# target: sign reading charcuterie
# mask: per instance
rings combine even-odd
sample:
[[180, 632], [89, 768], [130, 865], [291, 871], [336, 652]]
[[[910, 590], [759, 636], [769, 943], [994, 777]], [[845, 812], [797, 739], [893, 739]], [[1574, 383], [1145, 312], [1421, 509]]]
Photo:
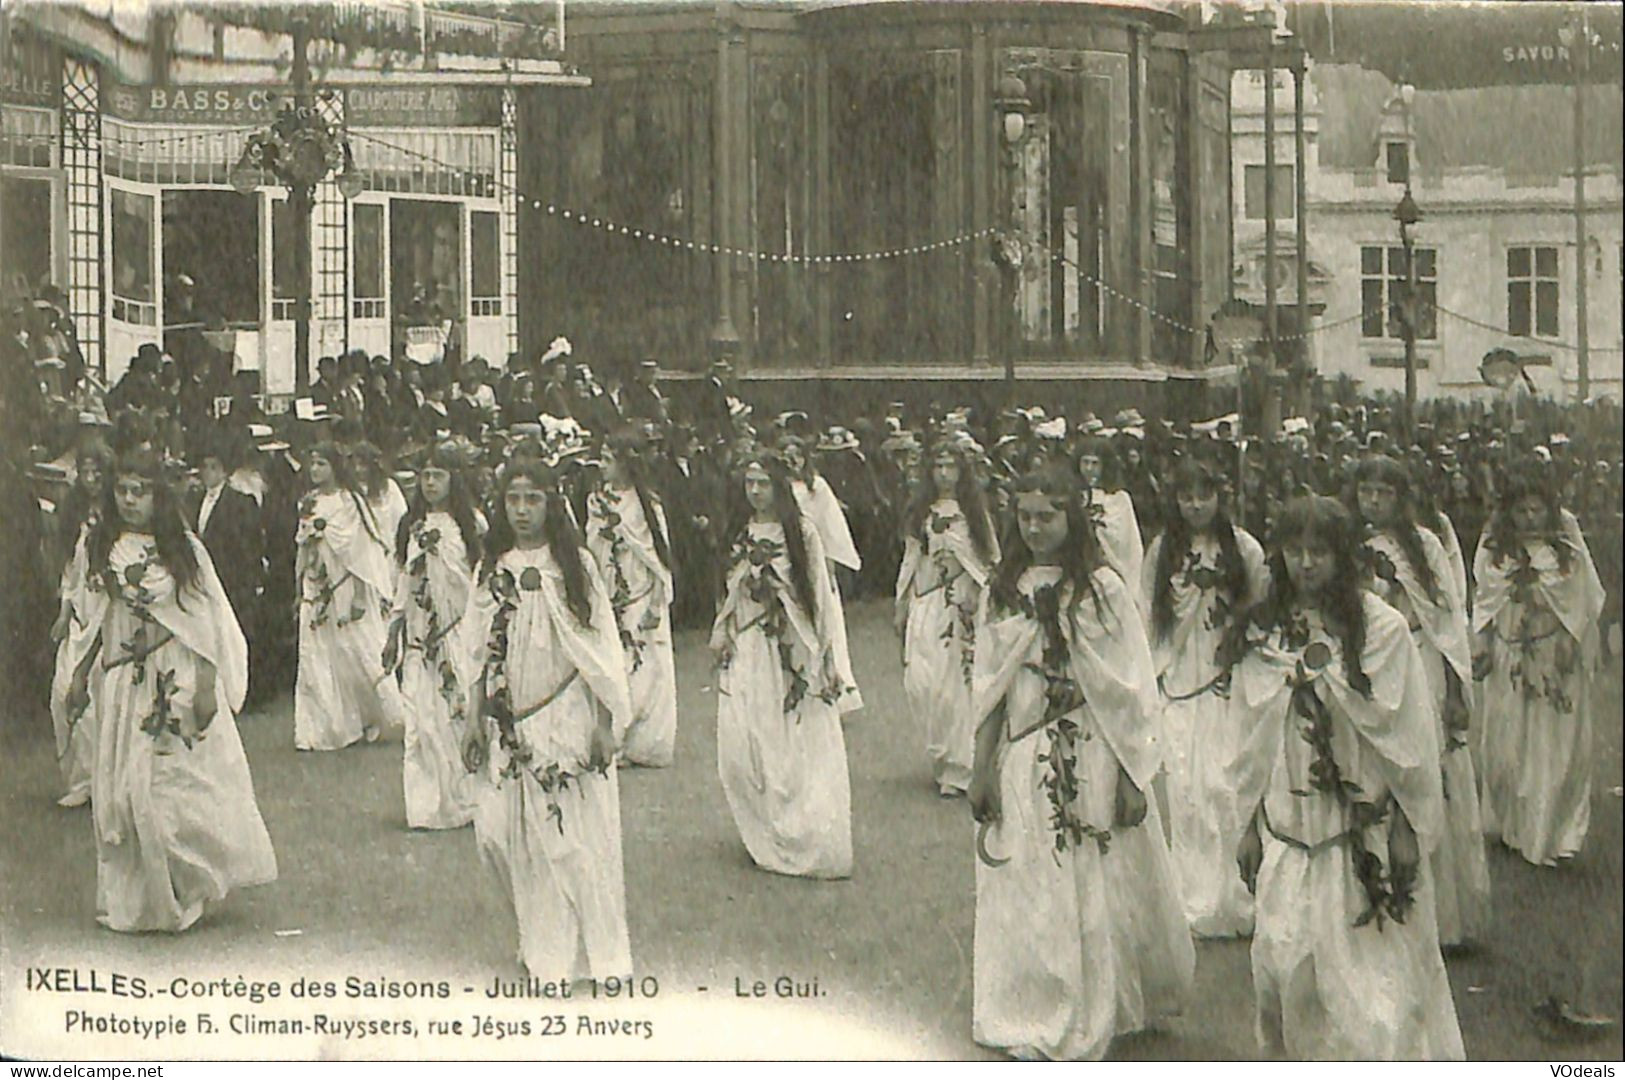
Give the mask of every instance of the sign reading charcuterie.
[[350, 126], [498, 127], [501, 122], [500, 91], [492, 87], [426, 86], [398, 86], [394, 87], [357, 87], [346, 90], [346, 112]]

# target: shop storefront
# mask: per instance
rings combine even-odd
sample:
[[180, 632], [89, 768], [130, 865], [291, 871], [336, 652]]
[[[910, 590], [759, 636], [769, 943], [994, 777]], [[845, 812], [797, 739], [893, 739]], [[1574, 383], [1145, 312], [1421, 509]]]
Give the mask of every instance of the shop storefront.
[[12, 26], [1, 35], [5, 44], [0, 56], [0, 275], [0, 298], [8, 300], [32, 294], [42, 283], [60, 281], [65, 270], [66, 246], [63, 239], [65, 211], [63, 176], [59, 139], [59, 112], [61, 97], [61, 56], [53, 44], [29, 33], [25, 27]]
[[[317, 188], [311, 233], [313, 355], [336, 355], [350, 349], [423, 360], [479, 354], [500, 364], [516, 343], [512, 184], [503, 180], [505, 90], [496, 86], [410, 86], [386, 89], [359, 87], [328, 89], [318, 99], [332, 122], [347, 129], [361, 188], [348, 199], [331, 177]], [[109, 82], [102, 94], [102, 160], [106, 197], [108, 374], [115, 378], [142, 343], [165, 346], [165, 335], [201, 323], [214, 343], [235, 353], [237, 370], [258, 372], [263, 393], [284, 394], [294, 389], [295, 242], [286, 191], [273, 185], [236, 191], [229, 178], [248, 136], [270, 122], [285, 101], [285, 86], [130, 87]]]

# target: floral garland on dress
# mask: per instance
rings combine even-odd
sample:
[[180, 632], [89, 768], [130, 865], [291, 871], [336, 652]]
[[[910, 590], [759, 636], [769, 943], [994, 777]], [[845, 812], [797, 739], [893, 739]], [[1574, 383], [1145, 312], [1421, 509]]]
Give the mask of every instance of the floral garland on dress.
[[1034, 590], [1032, 597], [1020, 596], [1017, 602], [1021, 613], [1038, 624], [1043, 637], [1041, 663], [1025, 662], [1024, 668], [1044, 679], [1044, 711], [1041, 723], [1050, 744], [1037, 760], [1049, 768], [1042, 782], [1051, 808], [1050, 824], [1054, 837], [1054, 855], [1058, 863], [1061, 852], [1080, 847], [1086, 839], [1093, 840], [1102, 856], [1108, 853], [1112, 833], [1083, 821], [1077, 810], [1080, 786], [1077, 770], [1077, 748], [1080, 741], [1092, 741], [1092, 733], [1082, 729], [1074, 715], [1088, 702], [1082, 689], [1070, 674], [1070, 650], [1061, 626], [1061, 590], [1055, 585], [1043, 585]]
[[[518, 724], [523, 717], [515, 717], [507, 674], [511, 622], [518, 607], [520, 589], [533, 592], [541, 589], [541, 571], [533, 566], [524, 567], [517, 579], [511, 570], [499, 567], [489, 577], [489, 587], [497, 606], [489, 631], [482, 677], [485, 691], [485, 713], [497, 726], [499, 744], [507, 754], [507, 761], [499, 775], [500, 779], [517, 780], [528, 774], [536, 781], [547, 801], [548, 815], [562, 835], [564, 831], [564, 818], [560, 798], [582, 774], [555, 762], [535, 765], [535, 752], [518, 733]], [[574, 674], [564, 685], [574, 680]]]
[[314, 594], [306, 593], [302, 598], [312, 609], [308, 629], [315, 630], [328, 623], [338, 585], [330, 580], [325, 564], [316, 554], [315, 544], [324, 538], [328, 522], [325, 518], [314, 516], [316, 501], [315, 492], [308, 492], [299, 500], [300, 518], [295, 539], [303, 564], [301, 578], [316, 588]]
[[[109, 668], [128, 663], [132, 667], [131, 686], [144, 686], [148, 676], [148, 660], [168, 639], [151, 640], [152, 628], [162, 628], [149, 609], [158, 598], [143, 584], [148, 568], [159, 565], [159, 556], [155, 546], [150, 542], [144, 545], [139, 559], [126, 565], [121, 575], [110, 566], [103, 570], [99, 586], [110, 598], [125, 601], [137, 619], [137, 625], [130, 639], [119, 644], [119, 656], [105, 662], [104, 667]], [[141, 731], [156, 740], [168, 735], [178, 738], [189, 751], [193, 745], [193, 737], [182, 729], [180, 718], [173, 710], [173, 701], [178, 685], [177, 673], [172, 669], [158, 669], [153, 682], [153, 708], [139, 723]], [[97, 588], [93, 578], [91, 588]]]
[[[762, 608], [762, 613], [737, 632], [736, 636], [758, 626], [774, 642], [786, 685], [782, 708], [785, 714], [796, 712], [811, 689], [811, 680], [806, 670], [796, 662], [790, 632], [790, 619], [782, 596], [788, 585], [775, 569], [775, 561], [787, 551], [783, 542], [767, 537], [747, 536], [735, 544], [732, 555], [733, 565], [748, 565], [742, 586], [749, 597]], [[820, 701], [832, 706], [838, 701], [844, 689], [841, 679], [834, 672], [832, 658], [826, 649], [821, 680], [822, 687], [814, 693]], [[815, 618], [815, 613], [808, 612], [809, 619]]]
[[[1521, 691], [1526, 702], [1545, 697], [1556, 711], [1569, 715], [1576, 707], [1567, 685], [1578, 666], [1578, 654], [1554, 614], [1538, 594], [1540, 571], [1535, 568], [1528, 547], [1520, 544], [1516, 564], [1508, 576], [1514, 601], [1520, 607], [1516, 637], [1511, 642], [1514, 648], [1509, 669], [1509, 680], [1513, 688]], [[1552, 670], [1539, 671], [1537, 646], [1553, 636], [1557, 639], [1553, 651]], [[1489, 628], [1494, 633], [1494, 622]]]
[[413, 643], [422, 651], [425, 665], [440, 676], [438, 692], [447, 706], [454, 724], [460, 728], [465, 718], [465, 701], [455, 669], [443, 646], [444, 639], [457, 624], [461, 617], [444, 627], [431, 595], [428, 562], [430, 556], [437, 554], [441, 535], [440, 529], [428, 527], [426, 518], [413, 523], [411, 537], [419, 552], [406, 567], [411, 579], [411, 597], [425, 618], [425, 632], [421, 641]]
[[[942, 547], [933, 551], [931, 557], [937, 569], [938, 588], [943, 591], [951, 617], [939, 636], [946, 648], [958, 647], [961, 672], [965, 685], [969, 688], [973, 679], [977, 606], [974, 593], [967, 602], [954, 603], [952, 589], [956, 582], [967, 573], [950, 548]], [[963, 519], [962, 514], [945, 514], [932, 510], [927, 526], [932, 534], [941, 535], [949, 531], [955, 522]]]
[[1332, 715], [1313, 687], [1320, 673], [1332, 660], [1331, 648], [1323, 641], [1312, 640], [1307, 618], [1300, 612], [1285, 620], [1278, 631], [1281, 645], [1287, 651], [1301, 654], [1287, 682], [1291, 688], [1290, 713], [1301, 722], [1299, 734], [1315, 753], [1309, 767], [1310, 787], [1291, 791], [1294, 796], [1307, 798], [1317, 793], [1330, 796], [1342, 807], [1346, 830], [1340, 836], [1348, 846], [1353, 871], [1364, 892], [1367, 906], [1352, 924], [1356, 929], [1373, 922], [1381, 930], [1384, 916], [1402, 925], [1414, 901], [1414, 883], [1386, 871], [1380, 858], [1366, 847], [1365, 831], [1388, 819], [1392, 799], [1380, 805], [1371, 802], [1358, 784], [1344, 776], [1334, 753]]
[[623, 519], [606, 488], [599, 488], [592, 493], [593, 508], [599, 521], [598, 534], [610, 544], [611, 603], [623, 650], [630, 658], [629, 674], [638, 671], [642, 664], [645, 641], [637, 637], [625, 618], [626, 613], [634, 601], [624, 568], [624, 562], [630, 547], [620, 529]]

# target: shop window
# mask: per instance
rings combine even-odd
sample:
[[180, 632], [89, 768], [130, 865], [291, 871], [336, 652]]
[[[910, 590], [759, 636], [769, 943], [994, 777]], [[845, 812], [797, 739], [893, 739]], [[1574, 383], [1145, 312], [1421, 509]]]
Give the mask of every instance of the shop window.
[[[531, 183], [562, 211], [582, 212], [666, 239], [712, 241], [711, 154], [712, 100], [709, 65], [661, 64], [608, 71], [590, 88], [565, 96], [536, 95], [534, 123], [557, 136], [545, 153], [528, 154], [520, 169], [522, 187]], [[605, 357], [610, 366], [653, 354], [680, 364], [703, 365], [715, 306], [716, 262], [676, 243], [651, 242], [578, 225], [558, 215], [529, 215], [537, 230], [523, 241], [552, 254], [542, 265], [543, 284], [535, 298], [533, 327], [541, 327], [543, 343], [557, 333], [569, 337], [580, 354]]]
[[111, 193], [112, 224], [111, 228], [113, 252], [111, 284], [113, 317], [123, 322], [148, 326], [156, 324], [155, 255], [155, 196], [112, 188]]
[[[841, 252], [883, 251], [955, 236], [963, 231], [964, 185], [960, 169], [962, 138], [961, 54], [955, 50], [932, 53], [857, 53], [831, 71], [832, 175], [835, 204], [830, 209], [833, 250]], [[960, 360], [964, 354], [964, 247], [954, 247], [900, 258], [838, 263], [830, 269], [835, 354], [845, 362]]]
[[6, 176], [0, 179], [0, 237], [4, 244], [0, 265], [4, 270], [4, 280], [0, 295], [27, 296], [42, 283], [52, 280], [51, 242], [52, 238], [51, 183], [47, 179]]
[[497, 132], [485, 130], [356, 130], [351, 132], [351, 143], [356, 166], [369, 190], [406, 194], [425, 194], [490, 198], [497, 196], [496, 174]]
[[352, 281], [353, 301], [353, 317], [362, 319], [381, 318], [385, 316], [385, 287], [384, 276], [385, 256], [383, 220], [385, 207], [377, 204], [354, 203], [352, 207], [353, 267]]
[[1558, 248], [1545, 246], [1520, 246], [1507, 249], [1507, 317], [1509, 334], [1520, 336], [1556, 337], [1560, 332]]
[[502, 315], [499, 229], [499, 215], [495, 212], [476, 211], [470, 213], [471, 295], [472, 315], [476, 317]]
[[[1246, 218], [1250, 220], [1265, 220], [1265, 192], [1266, 166], [1261, 164], [1245, 166], [1245, 182], [1244, 209]], [[1294, 165], [1276, 165], [1275, 172], [1274, 207], [1276, 220], [1294, 219], [1296, 198]]]
[[[799, 255], [809, 251], [810, 212], [808, 190], [810, 100], [805, 62], [798, 59], [758, 59], [752, 70], [754, 245], [756, 250], [777, 255]], [[768, 361], [807, 358], [814, 344], [811, 278], [805, 263], [760, 258], [752, 263], [756, 297], [754, 308], [756, 341], [762, 357]]]
[[[1397, 305], [1403, 300], [1408, 277], [1405, 248], [1399, 246], [1363, 246], [1361, 250], [1362, 303], [1361, 334], [1363, 338], [1403, 338], [1403, 329]], [[1437, 250], [1430, 248], [1415, 248], [1417, 287], [1416, 321], [1418, 340], [1435, 340], [1437, 336]]]
[[[260, 290], [258, 197], [230, 190], [166, 190], [162, 196], [163, 226], [162, 234], [165, 299], [164, 320], [169, 325], [201, 322], [209, 326], [259, 324]], [[173, 289], [182, 273], [194, 281], [190, 293], [194, 305], [189, 309]]]
[[295, 240], [291, 209], [287, 200], [275, 199], [271, 201], [272, 287], [271, 316], [273, 320], [290, 320], [295, 318], [297, 287]]
[[1132, 349], [1136, 310], [1112, 296], [1138, 294], [1130, 232], [1128, 66], [1128, 57], [1091, 52], [1009, 50], [1006, 68], [1024, 79], [1032, 105], [1023, 139], [1014, 149], [1015, 163], [1006, 206], [1022, 246], [1020, 271], [1006, 274], [1015, 291], [1014, 314], [1022, 343], [1030, 353], [1078, 356], [1127, 355]]
[[56, 114], [53, 110], [0, 106], [0, 164], [24, 167], [48, 168], [54, 166], [54, 151], [57, 143]]
[[1171, 363], [1192, 356], [1191, 337], [1167, 319], [1186, 326], [1193, 322], [1192, 268], [1190, 258], [1190, 191], [1187, 141], [1187, 106], [1183, 56], [1167, 51], [1152, 54], [1147, 83], [1150, 109], [1148, 142], [1150, 151], [1153, 308], [1162, 317], [1152, 320], [1152, 356]]

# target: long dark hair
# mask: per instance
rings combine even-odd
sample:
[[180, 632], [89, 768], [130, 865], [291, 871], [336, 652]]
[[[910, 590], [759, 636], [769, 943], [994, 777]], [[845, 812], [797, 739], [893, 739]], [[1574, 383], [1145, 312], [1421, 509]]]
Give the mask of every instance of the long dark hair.
[[[926, 522], [932, 505], [939, 498], [953, 496], [967, 522], [974, 549], [984, 561], [992, 559], [994, 550], [991, 517], [976, 458], [970, 447], [950, 439], [941, 439], [932, 447], [905, 516], [905, 536], [914, 536], [924, 543]], [[958, 484], [952, 493], [937, 492], [933, 474], [934, 458], [945, 453], [953, 455], [960, 469]]]
[[606, 440], [606, 446], [615, 456], [637, 496], [650, 532], [654, 548], [662, 566], [671, 569], [668, 539], [654, 510], [661, 502], [655, 491], [647, 458], [648, 441], [641, 432], [631, 428], [623, 428], [610, 433]]
[[1177, 495], [1189, 491], [1211, 492], [1218, 496], [1218, 508], [1209, 528], [1218, 543], [1218, 567], [1223, 579], [1223, 589], [1232, 605], [1244, 601], [1248, 588], [1246, 570], [1235, 536], [1235, 529], [1225, 509], [1225, 485], [1222, 472], [1209, 463], [1187, 456], [1174, 467], [1164, 492], [1167, 504], [1164, 513], [1166, 524], [1155, 564], [1152, 609], [1154, 640], [1165, 641], [1173, 628], [1172, 579], [1184, 562], [1195, 538], [1178, 507]]
[[485, 544], [479, 575], [481, 583], [487, 580], [503, 554], [514, 548], [516, 537], [505, 508], [505, 496], [515, 480], [525, 477], [546, 493], [546, 514], [542, 533], [563, 576], [567, 605], [582, 626], [591, 625], [592, 599], [582, 553], [581, 540], [556, 470], [535, 458], [520, 458], [512, 461], [502, 470], [494, 502], [493, 520]]
[[1356, 467], [1353, 489], [1354, 511], [1364, 517], [1358, 506], [1358, 487], [1361, 482], [1381, 484], [1392, 488], [1396, 495], [1394, 520], [1386, 524], [1382, 530], [1392, 536], [1409, 561], [1430, 600], [1437, 603], [1439, 598], [1438, 585], [1432, 568], [1428, 562], [1419, 529], [1426, 527], [1417, 519], [1413, 505], [1414, 491], [1407, 468], [1400, 462], [1386, 456], [1372, 455], [1361, 460]]
[[[1102, 612], [1102, 602], [1093, 582], [1094, 572], [1106, 563], [1100, 547], [1086, 488], [1082, 485], [1073, 469], [1054, 461], [1017, 479], [1012, 488], [1012, 507], [1022, 494], [1039, 493], [1061, 503], [1068, 523], [1068, 538], [1060, 553], [1061, 576], [1056, 589], [1061, 593], [1070, 584], [1074, 603], [1086, 594], [1095, 602], [1097, 614]], [[1018, 588], [1021, 575], [1034, 564], [1033, 555], [1022, 536], [1013, 510], [1011, 524], [1002, 544], [1002, 555], [990, 578], [990, 595], [997, 609], [1006, 612], [1020, 610], [1022, 599]]]
[[[472, 567], [478, 563], [481, 543], [473, 499], [464, 475], [466, 456], [456, 443], [443, 442], [432, 449], [423, 467], [432, 467], [446, 470], [450, 475], [450, 484], [445, 509], [455, 521], [464, 543], [468, 565]], [[395, 539], [396, 562], [404, 565], [412, 528], [428, 514], [429, 508], [422, 494], [420, 484], [411, 501], [407, 512], [399, 524]]]
[[1087, 455], [1097, 457], [1101, 463], [1101, 475], [1094, 486], [1102, 491], [1114, 492], [1122, 488], [1122, 463], [1116, 446], [1111, 439], [1100, 435], [1087, 435], [1077, 440], [1071, 456], [1074, 475], [1078, 475], [1078, 465], [1081, 458]]
[[1569, 573], [1574, 553], [1564, 535], [1558, 485], [1549, 470], [1532, 467], [1508, 470], [1497, 477], [1495, 506], [1484, 529], [1484, 540], [1493, 554], [1494, 565], [1499, 566], [1508, 555], [1519, 551], [1523, 540], [1517, 533], [1512, 510], [1523, 499], [1531, 497], [1539, 500], [1545, 512], [1544, 538], [1552, 548], [1558, 560], [1560, 570], [1565, 574]]
[[88, 563], [92, 573], [100, 574], [108, 569], [111, 550], [125, 527], [118, 512], [114, 490], [120, 477], [135, 476], [147, 483], [153, 491], [154, 505], [150, 527], [160, 559], [177, 582], [177, 602], [182, 590], [198, 586], [199, 566], [177, 496], [165, 477], [161, 458], [149, 451], [134, 449], [120, 455], [114, 463], [110, 479], [103, 486], [101, 513], [89, 532]]
[[349, 496], [356, 508], [359, 519], [368, 535], [387, 550], [390, 546], [378, 533], [373, 514], [362, 490], [357, 483], [355, 462], [349, 449], [335, 442], [321, 442], [311, 447], [306, 453], [306, 461], [312, 457], [320, 457], [329, 463], [333, 470], [335, 482], [340, 489]]
[[[1337, 565], [1330, 584], [1322, 597], [1321, 609], [1340, 624], [1345, 673], [1349, 685], [1364, 696], [1370, 697], [1371, 685], [1362, 663], [1366, 629], [1363, 600], [1365, 578], [1361, 571], [1361, 537], [1353, 516], [1337, 499], [1309, 494], [1289, 501], [1280, 511], [1270, 537], [1269, 564], [1272, 574], [1269, 596], [1253, 612], [1251, 619], [1236, 624], [1244, 632], [1247, 621], [1268, 633], [1289, 622], [1304, 599], [1297, 594], [1284, 564], [1283, 549], [1290, 542], [1304, 537], [1331, 550]], [[1239, 649], [1230, 654], [1239, 656]]]
[[734, 527], [731, 531], [730, 547], [737, 555], [748, 532], [751, 514], [742, 494], [744, 473], [753, 466], [761, 467], [770, 479], [774, 496], [774, 513], [784, 532], [786, 549], [791, 571], [791, 585], [797, 599], [809, 619], [816, 619], [817, 607], [801, 510], [793, 491], [791, 474], [783, 459], [776, 453], [762, 451], [742, 457], [735, 465], [733, 488], [739, 493]]
[[387, 492], [390, 478], [384, 453], [371, 442], [362, 441], [355, 444], [352, 450], [355, 477], [358, 487], [369, 500], [382, 498]]

